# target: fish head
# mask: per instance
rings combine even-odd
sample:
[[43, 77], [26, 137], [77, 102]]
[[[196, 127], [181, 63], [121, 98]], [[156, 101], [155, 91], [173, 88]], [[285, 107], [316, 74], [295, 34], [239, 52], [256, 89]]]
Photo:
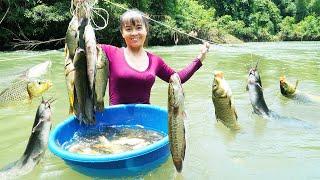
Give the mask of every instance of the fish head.
[[38, 119], [45, 119], [47, 121], [51, 121], [51, 114], [52, 114], [51, 110], [51, 106], [52, 102], [56, 101], [51, 99], [47, 100], [44, 100], [42, 97], [42, 100], [39, 106], [38, 107], [36, 116], [40, 118]]
[[176, 73], [170, 77], [169, 84], [169, 96], [173, 98], [171, 98], [173, 102], [169, 103], [172, 104], [176, 107], [177, 107], [183, 103], [184, 101], [184, 94], [180, 78], [178, 74]]
[[27, 86], [27, 90], [30, 97], [30, 98], [39, 96], [41, 95], [51, 87], [52, 87], [52, 82], [48, 80], [33, 80], [29, 82]]
[[287, 80], [285, 76], [281, 76], [279, 79], [280, 84], [280, 88], [286, 88], [284, 89], [288, 88], [288, 84]]
[[260, 87], [262, 87], [260, 76], [258, 71], [257, 66], [253, 68], [250, 68], [248, 78], [248, 84], [259, 84]]
[[214, 74], [214, 78], [212, 86], [212, 96], [215, 97], [222, 97], [231, 96], [231, 90], [229, 86], [224, 78], [224, 73], [221, 71], [215, 71]]
[[[42, 100], [37, 110], [35, 119], [32, 130], [32, 133], [39, 132], [46, 129], [49, 130], [51, 129], [52, 121], [51, 117], [52, 115], [51, 104], [56, 100], [54, 99], [44, 100], [42, 97]], [[40, 141], [41, 140], [44, 140], [42, 139], [41, 138], [45, 138], [44, 141], [42, 142], [46, 142], [47, 141], [47, 137], [40, 137]]]
[[288, 96], [286, 95], [291, 95], [295, 93], [295, 87], [287, 81], [286, 77], [284, 76], [282, 76], [279, 78], [280, 82], [280, 90], [283, 95]]

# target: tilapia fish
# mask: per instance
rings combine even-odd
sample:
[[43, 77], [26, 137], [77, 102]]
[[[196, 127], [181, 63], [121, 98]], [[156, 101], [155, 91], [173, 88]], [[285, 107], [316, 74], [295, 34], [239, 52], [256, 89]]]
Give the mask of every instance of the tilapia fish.
[[74, 83], [75, 87], [74, 102], [74, 110], [77, 117], [81, 124], [81, 122], [82, 122], [86, 124], [94, 124], [95, 122], [95, 116], [93, 110], [93, 102], [89, 94], [89, 88], [87, 76], [86, 72], [86, 62], [85, 51], [82, 49], [78, 48], [75, 55], [74, 60], [75, 74]]
[[294, 85], [288, 82], [285, 76], [281, 76], [283, 77], [280, 77], [280, 91], [282, 95], [288, 98], [294, 99], [304, 103], [320, 103], [320, 97], [316, 95], [315, 95], [300, 91], [297, 88], [299, 80], [298, 82], [298, 79]]
[[216, 120], [222, 122], [224, 125], [232, 130], [239, 130], [240, 128], [237, 121], [237, 114], [235, 108], [234, 101], [232, 95], [231, 89], [224, 78], [223, 72], [217, 70], [214, 74], [214, 78], [212, 88], [212, 99], [215, 109]]
[[281, 94], [288, 97], [289, 96], [293, 96], [293, 95], [296, 91], [298, 83], [298, 80], [297, 80], [295, 85], [290, 84], [287, 80], [285, 76], [281, 76], [280, 79], [280, 88]]
[[16, 81], [12, 83], [9, 87], [3, 90], [0, 94], [0, 105], [5, 105], [13, 103], [17, 103], [23, 101], [29, 101], [33, 99], [35, 97], [37, 97], [41, 95], [51, 87], [52, 85], [51, 81], [47, 80], [28, 80], [24, 79], [22, 80]]
[[168, 108], [169, 136], [170, 148], [173, 161], [177, 171], [181, 173], [183, 166], [183, 161], [185, 156], [186, 144], [185, 133], [185, 129], [184, 122], [186, 118], [186, 115], [184, 107], [184, 94], [179, 76], [175, 72], [170, 78], [168, 92]]
[[95, 78], [95, 109], [100, 112], [104, 110], [104, 98], [108, 81], [109, 73], [109, 62], [107, 58], [101, 48], [100, 45], [97, 45], [97, 49], [98, 55], [96, 67], [97, 70]]

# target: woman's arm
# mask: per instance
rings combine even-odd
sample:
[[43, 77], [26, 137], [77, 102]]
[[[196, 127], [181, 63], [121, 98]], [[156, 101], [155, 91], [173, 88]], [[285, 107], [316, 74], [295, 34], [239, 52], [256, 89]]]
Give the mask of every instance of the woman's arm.
[[[202, 65], [202, 63], [205, 58], [209, 48], [209, 43], [205, 42], [203, 45], [203, 46], [199, 55], [187, 66], [183, 69], [178, 72], [178, 74], [181, 80], [181, 83], [183, 83], [187, 81]], [[162, 61], [160, 63], [160, 67], [158, 73], [157, 72], [158, 77], [167, 82], [169, 82], [170, 76], [175, 73], [175, 71]]]

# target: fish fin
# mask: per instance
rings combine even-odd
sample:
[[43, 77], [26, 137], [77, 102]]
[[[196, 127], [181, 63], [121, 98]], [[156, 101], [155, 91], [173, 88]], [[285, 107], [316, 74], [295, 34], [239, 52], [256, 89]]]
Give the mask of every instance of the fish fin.
[[40, 120], [37, 125], [33, 127], [32, 132], [33, 134], [35, 132], [37, 127], [44, 121], [42, 120]]
[[185, 120], [187, 118], [187, 114], [186, 111], [183, 111], [182, 113]]
[[184, 160], [185, 156], [186, 148], [186, 144], [185, 131], [185, 126], [183, 129], [184, 136], [183, 147], [183, 151], [182, 155], [183, 153], [182, 158], [182, 162]]
[[40, 157], [41, 159], [41, 157], [44, 153], [44, 151], [42, 151], [38, 153], [33, 155], [32, 157], [33, 161], [37, 161]]
[[257, 70], [259, 62], [259, 59], [256, 63], [255, 68]]
[[228, 92], [226, 92], [219, 97], [221, 98], [227, 98], [228, 96]]
[[68, 48], [67, 47], [67, 43], [65, 43], [64, 54], [65, 57], [69, 56]]
[[246, 87], [246, 91], [249, 91], [249, 88], [247, 84]]
[[2, 92], [0, 92], [0, 96], [10, 89], [11, 88], [4, 88], [6, 89], [2, 90]]
[[100, 102], [96, 102], [95, 109], [95, 110], [99, 112], [103, 112], [104, 108], [104, 101]]
[[257, 87], [258, 86], [262, 91], [263, 89], [260, 83], [256, 83]]
[[236, 111], [235, 108], [233, 109], [235, 116], [236, 120], [238, 120], [238, 116]]

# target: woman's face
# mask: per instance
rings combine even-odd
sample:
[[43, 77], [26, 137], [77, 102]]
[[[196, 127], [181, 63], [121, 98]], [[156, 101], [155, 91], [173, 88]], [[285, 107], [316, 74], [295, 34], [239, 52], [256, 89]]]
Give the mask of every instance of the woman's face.
[[135, 23], [133, 23], [129, 20], [125, 22], [122, 26], [122, 37], [123, 37], [125, 41], [127, 46], [131, 48], [142, 48], [144, 44], [147, 35], [147, 31], [145, 25], [142, 21], [142, 19], [140, 20], [136, 20]]

